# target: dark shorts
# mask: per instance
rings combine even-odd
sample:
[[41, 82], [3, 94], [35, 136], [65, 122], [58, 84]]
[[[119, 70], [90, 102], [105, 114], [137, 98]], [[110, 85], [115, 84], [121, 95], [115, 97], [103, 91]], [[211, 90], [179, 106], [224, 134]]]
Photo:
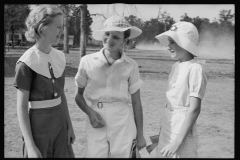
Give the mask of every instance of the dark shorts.
[[[29, 110], [29, 114], [31, 129], [33, 137], [35, 144], [38, 148], [41, 153], [43, 158], [48, 158], [69, 157], [69, 149], [71, 152], [73, 147], [67, 145], [67, 122], [65, 114], [61, 105], [57, 106], [48, 108], [35, 109], [31, 109]], [[23, 146], [23, 157], [28, 157], [27, 155], [27, 151], [24, 143]], [[74, 157], [73, 151], [72, 153]]]

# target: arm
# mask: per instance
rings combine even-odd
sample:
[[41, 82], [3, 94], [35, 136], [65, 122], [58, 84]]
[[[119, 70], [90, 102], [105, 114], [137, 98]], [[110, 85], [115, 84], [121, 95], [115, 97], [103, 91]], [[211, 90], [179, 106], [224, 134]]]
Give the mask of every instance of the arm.
[[146, 141], [143, 135], [143, 117], [141, 101], [140, 96], [140, 89], [138, 89], [135, 93], [131, 94], [132, 103], [134, 115], [134, 117], [137, 129], [137, 141], [138, 149], [140, 150], [146, 146]]
[[179, 132], [179, 133], [174, 141], [166, 146], [161, 150], [161, 152], [165, 158], [166, 157], [173, 156], [177, 151], [182, 143], [189, 133], [196, 121], [200, 113], [201, 107], [201, 99], [194, 97], [190, 97], [190, 106], [187, 112], [185, 119]]
[[22, 89], [19, 88], [17, 91], [17, 111], [18, 119], [21, 131], [23, 135], [27, 150], [28, 154], [28, 158], [41, 158], [42, 156], [40, 152], [36, 146], [33, 139], [30, 122], [28, 112], [28, 107], [29, 91]]
[[192, 128], [196, 121], [200, 113], [201, 109], [201, 99], [194, 97], [190, 97], [190, 107], [186, 115], [186, 117], [184, 121], [180, 131], [177, 137], [176, 136], [176, 141], [181, 144], [184, 140]]
[[83, 112], [85, 112], [88, 116], [90, 120], [91, 125], [95, 128], [102, 128], [104, 125], [103, 121], [101, 117], [98, 113], [88, 106], [83, 96], [83, 95], [85, 88], [86, 87], [82, 88], [79, 88], [78, 86], [78, 90], [75, 97], [75, 100], [77, 104]]

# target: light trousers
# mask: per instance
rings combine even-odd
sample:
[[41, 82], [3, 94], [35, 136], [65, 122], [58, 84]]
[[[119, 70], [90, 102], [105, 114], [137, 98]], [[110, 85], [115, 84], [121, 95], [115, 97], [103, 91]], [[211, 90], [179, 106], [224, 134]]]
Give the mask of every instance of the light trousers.
[[93, 104], [92, 107], [95, 111], [99, 113], [103, 120], [105, 125], [103, 128], [93, 128], [90, 123], [89, 118], [87, 118], [86, 131], [86, 139], [85, 154], [86, 158], [129, 158], [133, 139], [136, 139], [137, 129], [136, 131], [136, 126], [132, 109], [132, 107], [126, 103], [122, 102], [114, 102], [110, 103], [103, 103], [102, 108], [97, 106], [97, 104]]

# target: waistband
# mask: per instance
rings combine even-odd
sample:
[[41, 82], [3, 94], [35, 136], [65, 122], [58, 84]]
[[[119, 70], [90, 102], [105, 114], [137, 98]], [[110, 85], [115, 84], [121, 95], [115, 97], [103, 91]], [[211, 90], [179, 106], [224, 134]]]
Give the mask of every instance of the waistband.
[[38, 101], [29, 101], [29, 108], [35, 109], [40, 108], [47, 108], [56, 106], [60, 104], [61, 102], [61, 97], [58, 98], [50, 100]]
[[189, 107], [179, 106], [172, 106], [170, 103], [166, 102], [165, 106], [165, 110], [171, 112], [178, 111], [183, 112], [187, 112], [187, 111]]
[[92, 107], [102, 108], [105, 107], [112, 107], [121, 106], [122, 105], [126, 106], [129, 104], [127, 102], [117, 101], [113, 102], [96, 102], [92, 104]]

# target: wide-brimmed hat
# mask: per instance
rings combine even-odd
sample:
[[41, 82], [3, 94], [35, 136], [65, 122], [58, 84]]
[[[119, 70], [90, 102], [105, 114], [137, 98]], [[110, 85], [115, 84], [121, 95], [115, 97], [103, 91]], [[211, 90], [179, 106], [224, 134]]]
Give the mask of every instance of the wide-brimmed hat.
[[160, 41], [161, 44], [167, 47], [168, 47], [169, 42], [168, 40], [168, 36], [172, 38], [179, 46], [193, 54], [193, 55], [198, 56], [197, 46], [199, 38], [198, 30], [197, 29], [193, 24], [189, 22], [182, 21], [180, 22], [174, 23], [169, 30], [160, 34], [155, 37], [156, 38]]
[[131, 39], [134, 38], [138, 36], [142, 33], [142, 30], [134, 26], [131, 26], [128, 21], [124, 18], [120, 16], [116, 15], [114, 15], [105, 20], [105, 23], [104, 21], [102, 29], [94, 31], [92, 35], [93, 38], [100, 41], [102, 40], [104, 33], [104, 32], [109, 31], [122, 31], [122, 32], [127, 30], [130, 29], [130, 36], [127, 38]]

